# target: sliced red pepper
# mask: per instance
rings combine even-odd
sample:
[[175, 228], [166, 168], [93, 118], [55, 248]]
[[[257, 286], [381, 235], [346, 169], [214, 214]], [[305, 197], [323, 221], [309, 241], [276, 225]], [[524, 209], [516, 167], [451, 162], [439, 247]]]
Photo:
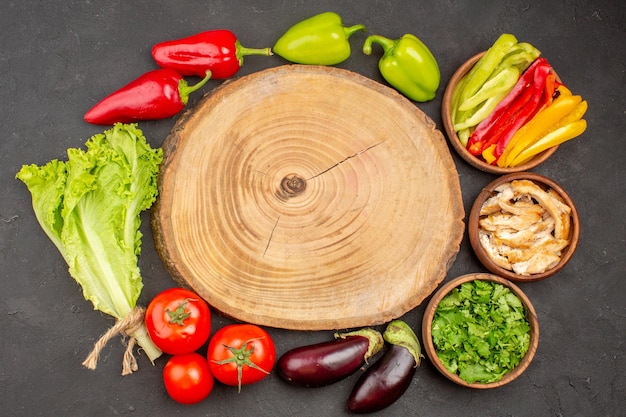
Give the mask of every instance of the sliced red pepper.
[[546, 79], [545, 88], [545, 92], [546, 100], [545, 105], [549, 105], [555, 97], [554, 96], [556, 90], [560, 84], [556, 80], [556, 75], [554, 72], [550, 72]]
[[498, 159], [516, 131], [528, 121], [544, 106], [547, 101], [551, 99], [552, 95], [547, 96], [545, 87], [547, 78], [551, 71], [551, 67], [548, 65], [537, 67], [534, 77], [532, 88], [527, 89], [533, 92], [531, 98], [524, 107], [520, 108], [513, 117], [508, 126], [497, 133], [497, 140], [491, 143], [496, 143], [496, 147], [494, 151], [494, 156]]
[[117, 122], [126, 123], [142, 120], [156, 120], [173, 116], [182, 111], [188, 101], [189, 95], [204, 85], [211, 77], [211, 71], [207, 72], [205, 78], [194, 85], [190, 87], [182, 76], [172, 69], [156, 69], [148, 72], [116, 91], [107, 96], [90, 109], [84, 116], [84, 120], [89, 123], [103, 125], [113, 124]]
[[510, 103], [497, 120], [480, 136], [473, 133], [468, 144], [469, 151], [474, 155], [481, 155], [484, 150], [490, 146], [497, 143], [502, 132], [510, 126], [513, 122], [520, 109], [527, 105], [532, 96], [532, 88], [525, 88], [522, 92], [514, 101]]
[[[476, 127], [469, 140], [467, 147], [470, 153], [479, 156], [488, 146], [498, 143], [504, 133], [508, 133], [522, 122], [519, 118], [531, 115], [543, 95], [546, 77], [552, 69], [545, 58], [537, 58], [522, 75], [513, 89], [498, 105], [491, 114]], [[541, 69], [538, 78], [536, 75], [537, 69]], [[520, 111], [530, 105], [532, 108]]]
[[151, 52], [154, 60], [160, 67], [173, 69], [185, 76], [193, 75], [203, 77], [207, 70], [211, 70], [213, 79], [225, 79], [234, 75], [243, 65], [244, 55], [260, 55], [269, 56], [273, 54], [270, 48], [256, 49], [243, 47], [234, 33], [228, 30], [219, 29], [201, 32], [184, 38], [166, 41], [154, 45]]
[[[480, 140], [492, 126], [501, 117], [508, 107], [530, 84], [532, 80], [535, 68], [541, 63], [542, 58], [538, 58], [524, 71], [511, 91], [507, 94], [487, 117], [477, 125], [470, 138], [467, 144], [467, 148], [470, 148], [474, 142], [479, 142]], [[476, 153], [472, 152], [474, 154], [479, 156], [480, 152]], [[475, 144], [473, 148], [477, 148]]]

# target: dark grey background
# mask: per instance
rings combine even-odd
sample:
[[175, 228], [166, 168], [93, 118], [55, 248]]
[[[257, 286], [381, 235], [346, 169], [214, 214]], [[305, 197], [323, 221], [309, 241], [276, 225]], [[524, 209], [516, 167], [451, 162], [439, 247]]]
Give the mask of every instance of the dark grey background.
[[[290, 387], [273, 375], [241, 392], [218, 384], [206, 402], [192, 406], [181, 406], [168, 399], [161, 382], [162, 358], [152, 367], [143, 355], [139, 359], [140, 371], [128, 377], [119, 376], [123, 346], [117, 338], [105, 348], [97, 371], [88, 371], [80, 365], [96, 339], [113, 323], [111, 318], [94, 311], [67, 272], [66, 265], [35, 220], [26, 186], [13, 178], [21, 165], [65, 158], [65, 149], [79, 146], [103, 128], [86, 124], [81, 117], [97, 100], [154, 67], [149, 51], [153, 43], [210, 29], [231, 28], [247, 47], [270, 46], [292, 23], [326, 10], [339, 11], [347, 24], [365, 23], [369, 32], [396, 38], [409, 31], [421, 38], [438, 58], [443, 81], [435, 101], [417, 105], [441, 127], [440, 104], [446, 82], [463, 60], [488, 47], [504, 31], [540, 48], [569, 87], [589, 101], [588, 128], [583, 136], [563, 146], [548, 162], [534, 170], [560, 183], [576, 202], [582, 224], [580, 247], [569, 264], [561, 273], [545, 281], [521, 285], [537, 309], [542, 334], [536, 357], [526, 373], [510, 385], [490, 391], [465, 390], [443, 378], [426, 359], [405, 396], [379, 416], [625, 416], [626, 366], [624, 358], [626, 321], [625, 178], [626, 173], [625, 110], [626, 18], [622, 1], [578, 0], [552, 1], [483, 1], [467, 0], [421, 1], [363, 0], [357, 1], [289, 0], [240, 1], [121, 0], [45, 1], [4, 1], [0, 21], [0, 177], [3, 185], [0, 195], [0, 414], [7, 416], [340, 416], [356, 375], [331, 387], [307, 390]], [[144, 306], [157, 292], [174, 285], [156, 255], [147, 214], [141, 227], [145, 235], [140, 263], [145, 285], [140, 301]], [[494, 176], [476, 171], [454, 154], [467, 213], [475, 196]], [[293, 347], [329, 339], [332, 332], [299, 332], [271, 329], [279, 354]], [[340, 66], [381, 81], [374, 58], [359, 53], [365, 34], [353, 35], [353, 56]], [[446, 278], [482, 270], [465, 237], [461, 250]], [[174, 119], [139, 123], [152, 145], [159, 147], [174, 123]], [[248, 57], [238, 76], [286, 63], [276, 57]], [[419, 332], [425, 303], [403, 317]], [[215, 317], [214, 330], [231, 321]], [[210, 81], [204, 93], [221, 82]]]

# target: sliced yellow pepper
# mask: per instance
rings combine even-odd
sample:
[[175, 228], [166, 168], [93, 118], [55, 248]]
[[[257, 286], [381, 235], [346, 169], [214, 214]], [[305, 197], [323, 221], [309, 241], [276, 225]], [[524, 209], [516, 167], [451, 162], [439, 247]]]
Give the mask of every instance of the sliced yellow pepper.
[[564, 126], [578, 120], [582, 119], [588, 107], [587, 101], [583, 100], [576, 106], [572, 112], [571, 112], [557, 123], [554, 127], [554, 129]]
[[555, 128], [557, 123], [573, 111], [576, 107], [582, 101], [582, 97], [578, 95], [574, 96], [561, 93], [551, 104], [541, 110], [529, 121], [520, 128], [513, 136], [500, 157], [497, 162], [498, 167], [508, 167], [516, 157], [525, 149]]
[[560, 93], [562, 95], [567, 95], [571, 96], [572, 94], [572, 93], [565, 85], [561, 84], [562, 85], [559, 85], [557, 89]]
[[496, 144], [493, 144], [485, 149], [482, 153], [483, 158], [487, 163], [491, 165], [496, 159], [496, 157], [494, 153], [495, 152]]
[[523, 163], [529, 160], [540, 152], [574, 138], [578, 136], [584, 132], [587, 125], [585, 119], [580, 119], [560, 127], [550, 132], [534, 144], [523, 151], [515, 158], [511, 164], [512, 167]]

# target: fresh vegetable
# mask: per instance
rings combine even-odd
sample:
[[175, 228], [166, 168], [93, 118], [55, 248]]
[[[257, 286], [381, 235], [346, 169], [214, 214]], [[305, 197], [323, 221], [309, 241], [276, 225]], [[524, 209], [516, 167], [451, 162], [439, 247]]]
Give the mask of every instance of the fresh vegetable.
[[496, 148], [497, 144], [490, 144], [490, 145], [483, 149], [481, 153], [482, 158], [489, 164], [494, 164], [497, 160], [495, 153]]
[[516, 37], [511, 34], [505, 33], [501, 35], [472, 68], [466, 76], [466, 81], [464, 87], [460, 92], [459, 101], [459, 107], [470, 97], [480, 90], [484, 83], [488, 80], [510, 49], [516, 45], [518, 41]]
[[530, 327], [522, 301], [508, 288], [500, 284], [482, 280], [475, 280], [460, 285], [443, 298], [436, 309], [432, 324], [432, 334], [433, 342], [438, 357], [447, 369], [469, 383], [489, 383], [498, 381], [520, 363], [530, 346]]
[[282, 355], [277, 363], [277, 367], [279, 376], [290, 383], [311, 387], [319, 387], [329, 385], [347, 377], [353, 373], [366, 363], [368, 359], [380, 351], [384, 344], [382, 335], [377, 330], [367, 328], [351, 332], [335, 335], [336, 339], [331, 341], [295, 348]]
[[[588, 103], [579, 104], [574, 110], [570, 105], [581, 96], [559, 101], [559, 97], [572, 96], [568, 89], [557, 79], [554, 71], [545, 58], [539, 57], [540, 52], [530, 44], [518, 41], [513, 35], [503, 34], [498, 39], [477, 62], [467, 74], [460, 79], [452, 93], [451, 102], [451, 119], [459, 140], [471, 153], [489, 164], [504, 167], [513, 167], [527, 162], [539, 153], [582, 134], [586, 128], [586, 121], [582, 119]], [[565, 109], [570, 112], [565, 116]]]
[[207, 71], [203, 79], [191, 87], [179, 73], [171, 69], [156, 69], [148, 72], [102, 99], [84, 115], [84, 120], [89, 123], [103, 125], [113, 124], [117, 122], [126, 123], [143, 120], [153, 120], [171, 117], [181, 112], [188, 102], [189, 95], [203, 86], [211, 77], [211, 72]]
[[256, 383], [268, 376], [274, 366], [276, 359], [276, 351], [274, 343], [268, 332], [254, 324], [231, 324], [220, 329], [211, 337], [207, 354], [211, 371], [217, 380], [227, 385], [236, 386], [240, 392], [242, 385]]
[[496, 107], [491, 114], [478, 125], [471, 135], [467, 144], [467, 149], [474, 155], [479, 155], [491, 145], [496, 145], [494, 154], [497, 158], [513, 135], [526, 121], [530, 120], [541, 107], [551, 100], [554, 91], [546, 91], [546, 82], [548, 75], [552, 72], [552, 68], [544, 58], [538, 58], [522, 75], [514, 87]]
[[209, 338], [211, 327], [211, 317], [210, 310], [206, 302], [192, 291], [182, 288], [169, 288], [156, 295], [146, 308], [145, 320], [148, 332], [152, 340], [163, 352], [174, 355], [194, 352], [202, 346]]
[[255, 49], [243, 47], [234, 33], [228, 30], [221, 29], [206, 31], [179, 39], [161, 42], [154, 45], [151, 52], [154, 60], [160, 67], [172, 69], [184, 76], [194, 76], [204, 77], [207, 71], [211, 71], [213, 79], [227, 79], [236, 74], [242, 66], [244, 61], [244, 56], [253, 55], [271, 56], [272, 52], [270, 48]]
[[[458, 110], [463, 111], [470, 110], [494, 96], [500, 97], [506, 95], [515, 85], [519, 77], [520, 73], [517, 67], [513, 66], [506, 66], [486, 81], [478, 91], [458, 106]], [[463, 127], [468, 126], [467, 120], [459, 126]], [[473, 126], [476, 124], [469, 124], [469, 126]]]
[[[540, 110], [533, 119], [523, 126], [516, 132], [496, 163], [502, 167], [513, 166], [523, 162], [550, 147], [558, 145], [564, 141], [566, 131], [563, 127], [568, 126], [572, 127], [577, 126], [581, 130], [578, 134], [585, 130], [586, 123], [582, 118], [587, 108], [587, 103], [578, 95], [574, 96], [563, 85], [557, 88], [559, 94], [550, 105]], [[576, 137], [570, 133], [566, 138], [570, 139]]]
[[511, 163], [512, 166], [516, 166], [525, 163], [539, 153], [565, 142], [581, 135], [586, 129], [587, 125], [585, 119], [580, 119], [566, 125], [556, 127], [538, 141], [521, 152]]
[[179, 403], [188, 405], [197, 403], [208, 397], [214, 386], [214, 378], [211, 372], [207, 361], [205, 357], [195, 352], [185, 354], [172, 356], [165, 365], [163, 372], [163, 378], [165, 387], [167, 392], [172, 399]]
[[384, 52], [379, 61], [379, 69], [383, 77], [400, 92], [411, 99], [420, 102], [431, 101], [435, 96], [440, 83], [440, 71], [437, 61], [429, 49], [422, 41], [412, 34], [405, 34], [399, 39], [394, 40], [378, 35], [373, 35], [366, 38], [362, 51], [367, 55], [372, 54], [372, 44], [376, 43], [382, 46]]
[[357, 31], [365, 30], [365, 26], [360, 24], [348, 27], [344, 27], [340, 16], [333, 12], [324, 12], [299, 22], [287, 30], [277, 41], [272, 49], [274, 53], [293, 63], [320, 65], [336, 65], [348, 59], [351, 53], [351, 47], [348, 38]]
[[[452, 112], [451, 117], [456, 130], [464, 145], [466, 143], [463, 139], [469, 137], [469, 128], [480, 122], [495, 106], [492, 100], [486, 99], [487, 109], [483, 106], [479, 109], [475, 108], [473, 112], [465, 105], [466, 101], [479, 92], [482, 87], [490, 78], [508, 51], [517, 43], [517, 39], [514, 35], [505, 33], [501, 35], [472, 68], [459, 82], [454, 92], [451, 107]], [[473, 120], [472, 124], [465, 124], [471, 116]], [[480, 110], [481, 117], [472, 116]], [[463, 105], [467, 110], [459, 110]], [[498, 95], [493, 91], [491, 97]]]
[[528, 43], [518, 41], [514, 35], [505, 33], [501, 35], [477, 62], [467, 74], [461, 78], [452, 94], [451, 109], [451, 116], [455, 130], [460, 141], [465, 147], [474, 128], [482, 121], [489, 116], [498, 104], [514, 87], [520, 76], [540, 55], [540, 51]]
[[509, 129], [503, 132], [496, 143], [495, 152], [496, 159], [500, 157], [504, 150], [508, 145], [513, 135], [524, 125], [529, 121], [542, 109], [551, 105], [556, 91], [555, 73], [550, 65], [542, 57], [536, 60], [540, 66], [535, 69], [532, 88], [534, 93], [530, 100], [524, 105], [524, 109], [515, 115], [516, 119], [511, 125]]
[[379, 411], [389, 406], [399, 399], [409, 387], [416, 371], [419, 366], [422, 356], [420, 343], [412, 329], [404, 321], [395, 320], [388, 325], [383, 335], [384, 339], [390, 346], [383, 356], [362, 374], [352, 391], [347, 401], [347, 409], [354, 413], [367, 413]]
[[57, 248], [69, 266], [69, 273], [81, 286], [85, 298], [93, 303], [94, 308], [116, 318], [117, 323], [103, 338], [83, 364], [90, 369], [95, 369], [100, 349], [114, 334], [122, 333], [131, 335], [124, 361], [123, 375], [130, 373], [137, 367], [131, 352], [136, 340], [152, 362], [162, 353], [149, 338], [143, 319], [143, 309], [136, 304], [143, 285], [137, 262], [141, 250], [140, 213], [151, 206], [157, 196], [157, 175], [162, 158], [162, 149], [152, 149], [136, 125], [116, 124], [110, 129], [89, 139], [86, 143], [86, 151], [79, 149], [68, 149], [66, 162], [53, 160], [42, 166], [24, 165], [16, 176], [24, 182], [31, 193], [34, 212], [41, 227]]

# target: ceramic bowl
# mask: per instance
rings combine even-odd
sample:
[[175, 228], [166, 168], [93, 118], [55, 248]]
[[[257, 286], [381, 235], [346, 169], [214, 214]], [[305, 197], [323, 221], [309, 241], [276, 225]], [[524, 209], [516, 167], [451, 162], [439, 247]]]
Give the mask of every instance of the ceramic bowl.
[[[528, 367], [532, 361], [537, 350], [539, 339], [539, 325], [535, 309], [526, 295], [512, 282], [504, 278], [495, 275], [484, 273], [474, 273], [458, 277], [446, 283], [433, 295], [426, 308], [422, 323], [422, 337], [425, 352], [437, 370], [448, 379], [461, 386], [478, 389], [488, 389], [500, 387], [511, 382], [520, 376]], [[441, 301], [450, 291], [464, 283], [470, 282], [475, 280], [485, 280], [501, 284], [509, 288], [521, 301], [525, 307], [526, 317], [530, 326], [530, 345], [525, 355], [518, 365], [496, 382], [486, 383], [469, 383], [460, 378], [456, 373], [451, 373], [443, 364], [437, 355], [432, 338], [432, 324], [436, 309]]]
[[[483, 188], [475, 200], [471, 209], [467, 223], [468, 233], [471, 245], [479, 260], [490, 272], [516, 282], [528, 282], [541, 280], [549, 277], [557, 273], [569, 262], [577, 247], [580, 235], [580, 223], [576, 208], [571, 198], [561, 186], [552, 180], [542, 175], [529, 172], [521, 172], [504, 175], [496, 179]], [[497, 193], [498, 187], [505, 183], [523, 179], [529, 180], [540, 186], [544, 191], [552, 190], [558, 194], [566, 205], [570, 207], [569, 244], [561, 251], [560, 260], [556, 265], [544, 272], [527, 275], [518, 274], [511, 270], [505, 269], [494, 262], [480, 242], [479, 235], [480, 226], [479, 221], [481, 217], [480, 212], [481, 208], [488, 199]]]
[[482, 171], [500, 175], [509, 173], [526, 171], [536, 167], [547, 159], [557, 150], [558, 146], [550, 148], [540, 153], [526, 163], [513, 167], [500, 167], [486, 163], [485, 161], [471, 154], [461, 143], [453, 127], [451, 116], [451, 100], [452, 94], [457, 84], [464, 75], [469, 72], [476, 62], [486, 53], [484, 51], [475, 55], [458, 68], [449, 81], [444, 93], [442, 105], [442, 118], [445, 131], [450, 142], [457, 153], [467, 162], [474, 167]]

